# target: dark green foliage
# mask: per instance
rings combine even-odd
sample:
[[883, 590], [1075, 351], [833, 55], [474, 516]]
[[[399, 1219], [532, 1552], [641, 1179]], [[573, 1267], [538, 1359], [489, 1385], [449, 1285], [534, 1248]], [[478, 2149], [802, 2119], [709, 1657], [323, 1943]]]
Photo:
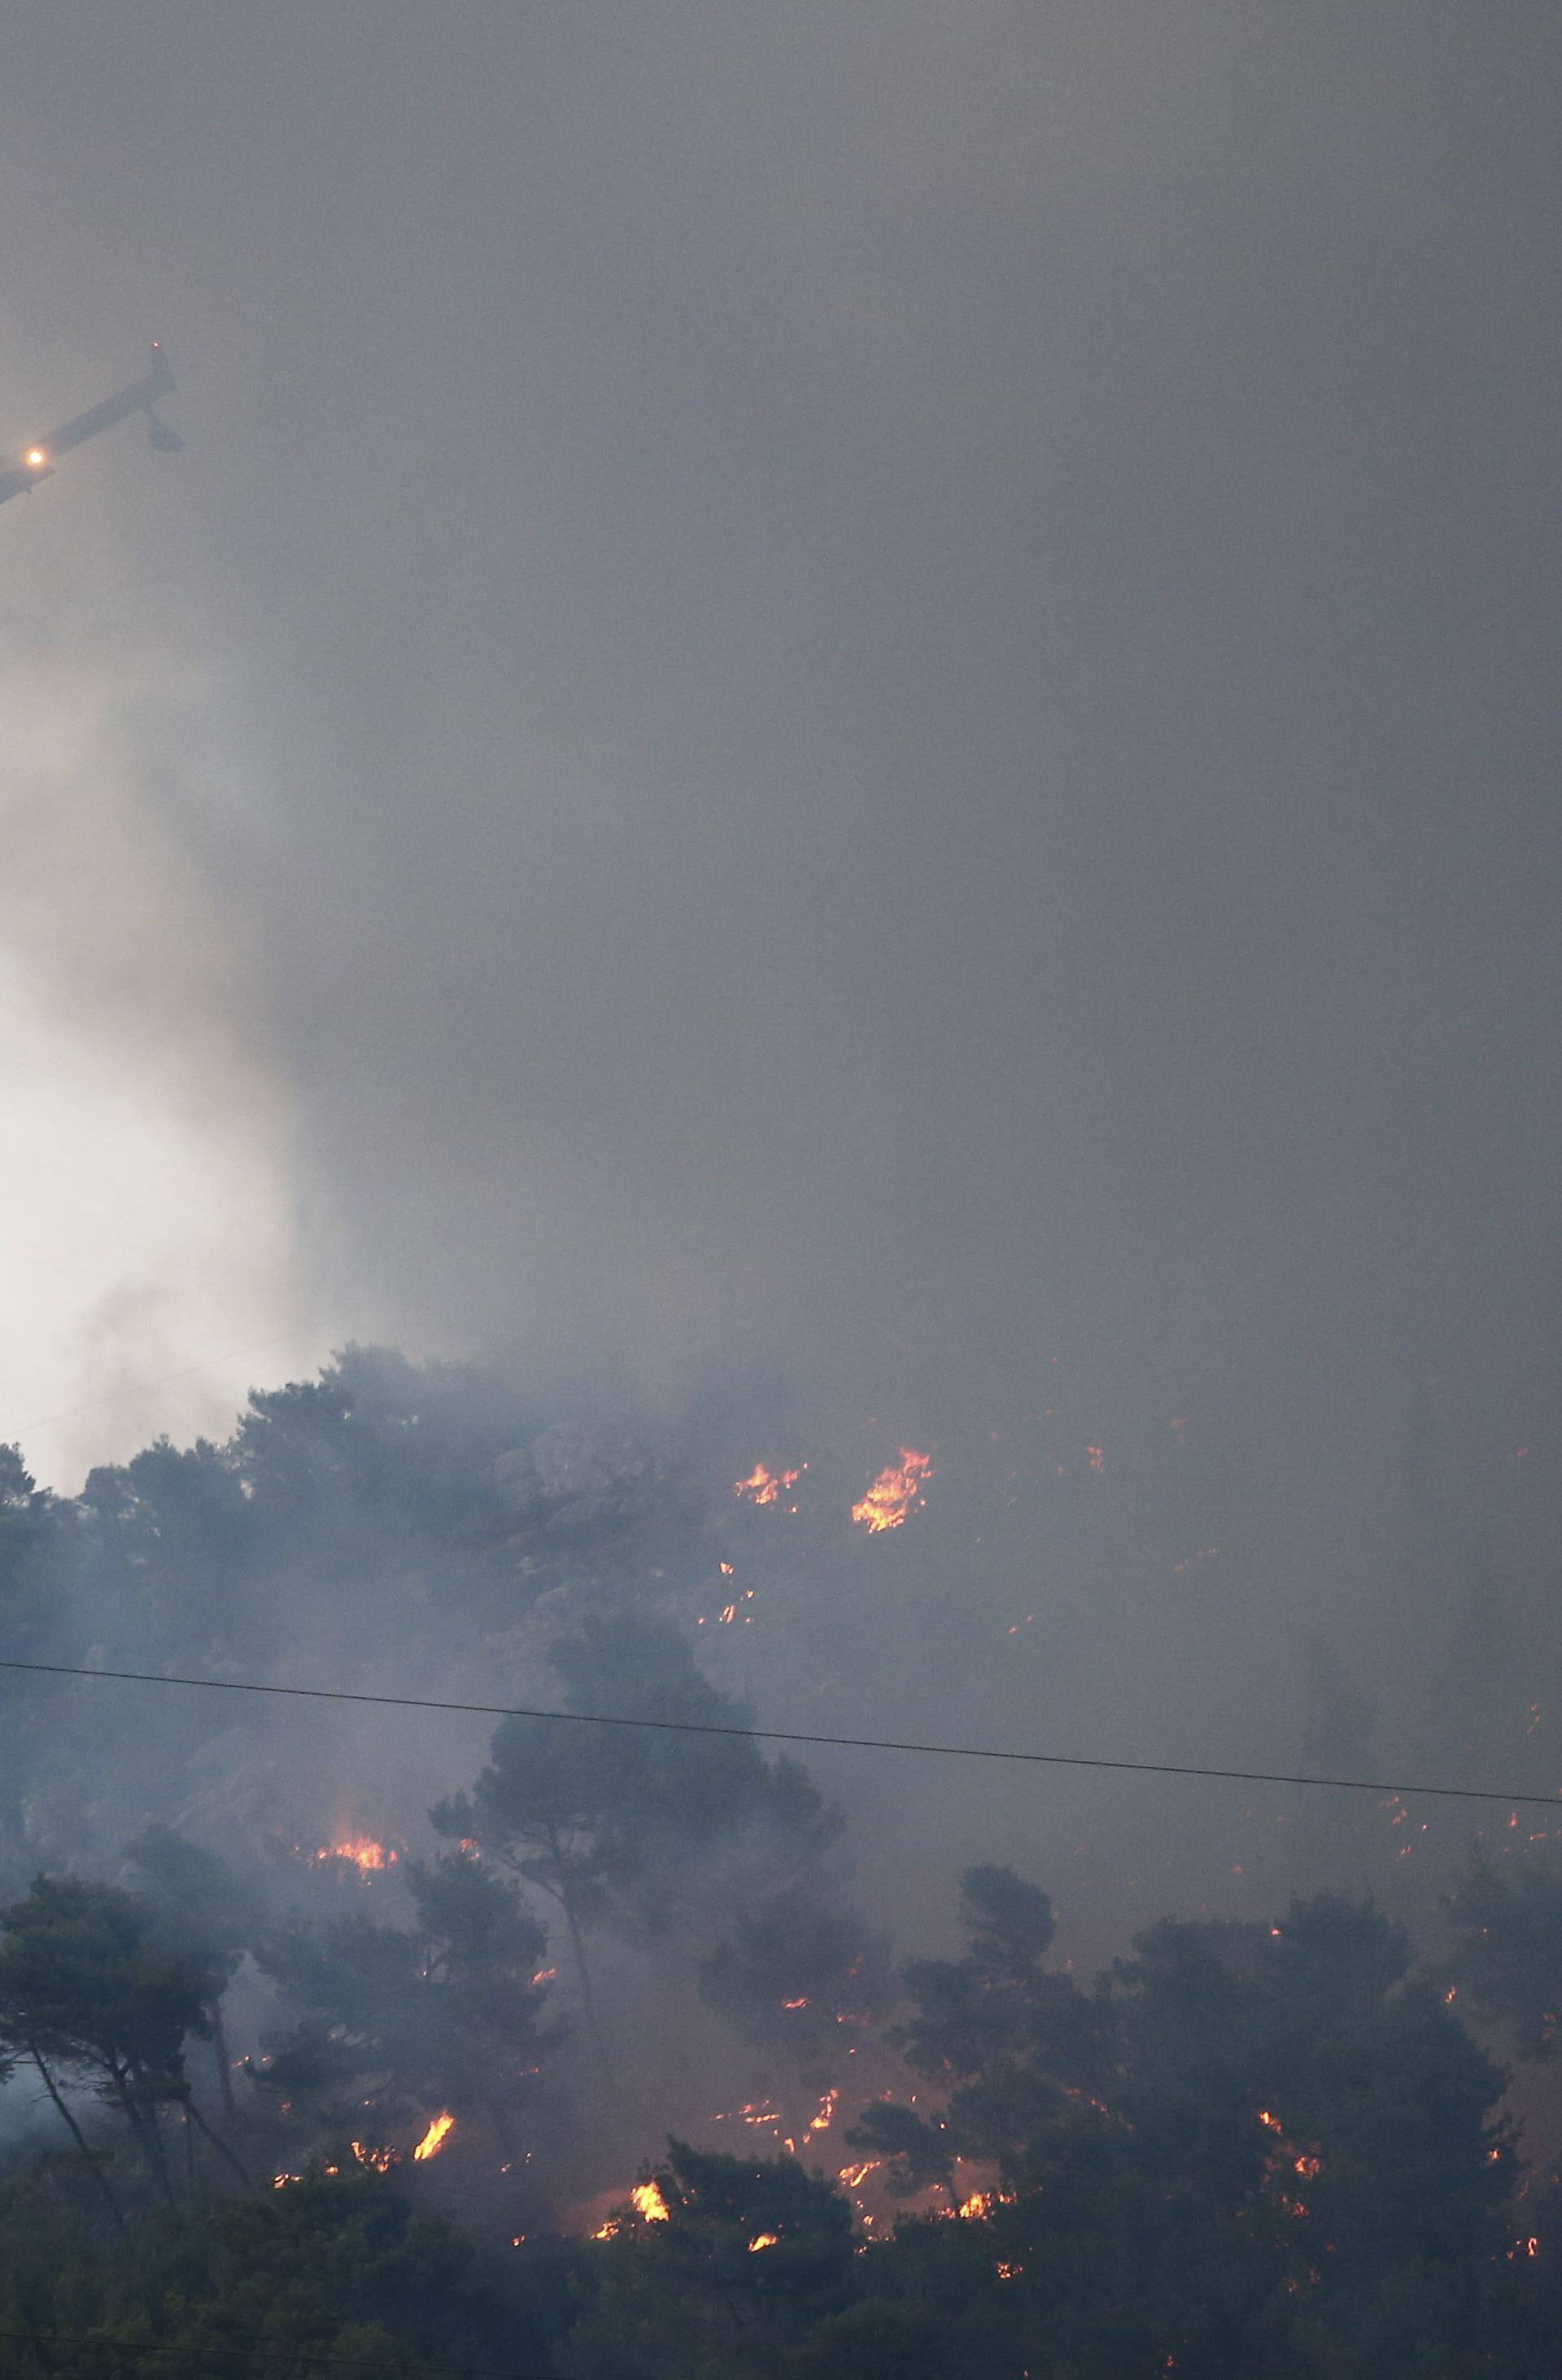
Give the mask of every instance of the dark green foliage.
[[899, 2158], [903, 2187], [941, 2179], [951, 2148], [995, 2169], [1007, 2194], [990, 2216], [991, 2252], [1023, 2277], [1015, 2303], [1088, 2368], [1145, 2369], [1157, 2342], [1183, 2369], [1240, 2371], [1295, 2301], [1333, 2335], [1346, 2333], [1391, 2273], [1490, 2260], [1499, 2250], [1498, 2209], [1507, 2186], [1502, 2138], [1489, 2124], [1502, 2082], [1425, 1980], [1409, 1980], [1409, 1949], [1399, 1928], [1368, 1905], [1325, 1897], [1293, 1906], [1282, 1925], [1162, 1922], [1090, 1993], [1041, 1967], [1051, 1929], [1044, 1900], [999, 1870], [966, 1877], [967, 1958], [914, 1965], [907, 1977], [919, 2011], [903, 2034], [910, 2062], [948, 2094], [947, 2132], [925, 2117], [870, 2110], [852, 2137]]
[[[925, 2107], [878, 2103], [850, 2136], [900, 2165], [906, 2190], [946, 2184], [945, 2206], [866, 2246], [841, 2192], [793, 2157], [745, 2160], [672, 2142], [650, 2201], [623, 2207], [610, 2237], [484, 2252], [416, 2212], [416, 2168], [382, 2181], [348, 2168], [200, 2213], [140, 2216], [126, 2251], [94, 2228], [85, 2174], [40, 2159], [27, 2195], [0, 2205], [0, 2316], [54, 2343], [18, 2350], [6, 2371], [149, 2374], [174, 2345], [247, 2375], [274, 2367], [284, 2347], [330, 2354], [334, 2368], [454, 2380], [942, 2380], [989, 2371], [1004, 2380], [1108, 2380], [1176, 2372], [1208, 2380], [1555, 2380], [1562, 2214], [1546, 2188], [1504, 2219], [1512, 2163], [1489, 2117], [1500, 2082], [1430, 1981], [1413, 1974], [1401, 1932], [1369, 1905], [1326, 1896], [1295, 1905], [1278, 1925], [1162, 1922], [1089, 1990], [1047, 1967], [1053, 1923], [1047, 1898], [1007, 1871], [985, 1867], [965, 1878], [966, 1956], [915, 1965], [905, 2050], [933, 2089]], [[417, 1925], [404, 1931], [357, 1913], [267, 1952], [316, 2022], [290, 2048], [297, 2078], [370, 2095], [397, 2091], [477, 2109], [503, 2084], [500, 2061], [539, 2041], [529, 1968], [541, 1937], [510, 1885], [459, 1852], [407, 1873]], [[54, 2053], [178, 2058], [171, 1952], [151, 1911], [110, 1888], [41, 1883], [6, 1926], [43, 1961], [30, 2010]], [[183, 2021], [198, 2007], [207, 1971], [184, 1974]], [[989, 2195], [954, 2219], [951, 2201], [978, 2183]]]
[[[49, 1491], [39, 1489], [15, 1445], [0, 1445], [0, 1622], [7, 1645], [19, 1658], [37, 1654], [48, 1619], [49, 1590], [68, 1517]], [[3, 1689], [7, 1697], [27, 1690], [14, 1680], [6, 1677]]]
[[869, 2105], [843, 2134], [848, 2147], [867, 2152], [889, 2165], [889, 2183], [894, 2196], [911, 2197], [933, 2187], [943, 2192], [952, 2206], [960, 2204], [953, 2173], [958, 2153], [947, 2119], [923, 2117], [902, 2102], [882, 2101]]
[[113, 1887], [77, 1879], [39, 1876], [25, 1898], [0, 1912], [0, 2034], [12, 2047], [36, 2048], [118, 2103], [128, 2094], [143, 2104], [180, 2083], [186, 2039], [205, 2034], [208, 2010], [226, 1980], [212, 1957], [164, 1938], [151, 1905]]
[[[539, 1424], [518, 1399], [478, 1366], [415, 1365], [391, 1349], [349, 1346], [313, 1379], [251, 1394], [248, 1412], [229, 1441], [179, 1450], [162, 1439], [125, 1464], [96, 1468], [69, 1515], [79, 1551], [76, 1585], [119, 1654], [178, 1651], [185, 1664], [261, 1658], [285, 1642], [301, 1609], [317, 1621], [329, 1613], [344, 1652], [366, 1625], [414, 1640], [431, 1597], [461, 1609], [469, 1626], [514, 1625], [547, 1579], [518, 1588], [528, 1558], [546, 1548], [550, 1511], [567, 1495], [543, 1495], [525, 1447]], [[606, 1518], [576, 1545], [576, 1562], [616, 1525]], [[210, 1711], [201, 1725], [231, 1726], [235, 1714]], [[517, 1494], [517, 1462], [531, 1484]]]
[[455, 1543], [498, 1531], [507, 1510], [490, 1468], [508, 1444], [515, 1419], [501, 1390], [474, 1366], [415, 1366], [394, 1349], [351, 1346], [314, 1380], [253, 1395], [234, 1443], [234, 1461], [252, 1500], [274, 1535], [296, 1543], [357, 1537], [371, 1521], [383, 1539], [438, 1538]]
[[[548, 1637], [565, 1706], [694, 1729], [506, 1721], [477, 1783], [436, 1814], [452, 1848], [434, 1861], [316, 1864], [326, 1811], [389, 1839], [396, 1786], [366, 1813], [371, 1730], [322, 1706], [158, 1695], [59, 1682], [1, 1683], [0, 1809], [17, 1899], [0, 1916], [0, 2040], [13, 2067], [13, 2182], [0, 2182], [0, 2326], [49, 2333], [47, 2347], [0, 2343], [0, 2370], [23, 2375], [280, 2371], [286, 2347], [410, 2380], [1555, 2380], [1562, 2316], [1562, 2211], [1542, 2175], [1517, 2199], [1514, 2143], [1492, 2119], [1501, 2078], [1462, 2026], [1466, 2008], [1507, 2025], [1526, 2055], [1553, 2054], [1562, 1961], [1562, 1883], [1484, 1867], [1453, 1898], [1461, 1947], [1448, 1976], [1417, 1974], [1401, 1932], [1370, 1904], [1324, 1895], [1270, 1925], [1165, 1921], [1092, 1984], [1055, 1965], [1048, 1897], [1004, 1867], [966, 1873], [964, 1955], [907, 1966], [895, 2035], [885, 1950], [845, 1900], [838, 1821], [797, 1763], [769, 1757], [658, 1610], [688, 1589], [689, 1488], [667, 1446], [541, 1419], [483, 1374], [350, 1348], [314, 1380], [260, 1396], [226, 1445], [153, 1446], [65, 1500], [39, 1493], [13, 1451], [0, 1454], [0, 1621], [19, 1656], [326, 1679], [492, 1702], [541, 1700], [530, 1667]], [[703, 2000], [718, 2012], [721, 2106], [740, 2069], [805, 2156], [754, 2162], [674, 2143], [655, 2175], [668, 2219], [626, 2212], [612, 2238], [509, 2241], [628, 2169], [622, 2126], [656, 2120], [660, 2035], [618, 2094], [594, 2095], [535, 1975], [555, 1956], [590, 2032], [588, 1956], [604, 1966], [611, 2018]], [[808, 2112], [850, 2082], [902, 2084], [812, 2143], [879, 2160], [892, 2204], [857, 2235], [843, 2194], [808, 2167]], [[1462, 1680], [1490, 1597], [1475, 1529], [1417, 1553], [1447, 1591], [1428, 1669]], [[1313, 1743], [1349, 1768], [1374, 1714], [1322, 1646], [1312, 1660]], [[406, 2138], [442, 2107], [463, 2124], [449, 2159], [366, 2176], [345, 2144]], [[224, 2002], [274, 2039], [268, 2090], [229, 2086]], [[307, 2172], [283, 2191], [253, 2190], [210, 2128], [216, 2081], [233, 2155]], [[117, 1887], [30, 1871], [78, 1857], [103, 1874], [136, 1825]], [[673, 2025], [668, 2057], [698, 2087], [698, 2053]], [[472, 2241], [421, 2209], [462, 2204]]]
[[[769, 1761], [742, 1730], [749, 1714], [708, 1683], [674, 1629], [631, 1614], [588, 1621], [552, 1648], [567, 1709], [627, 1716], [712, 1730], [684, 1733], [669, 1725], [640, 1728], [507, 1719], [493, 1735], [490, 1761], [471, 1790], [434, 1808], [430, 1817], [445, 1837], [475, 1842], [554, 1901], [564, 1921], [586, 2022], [605, 2065], [611, 2062], [596, 2010], [587, 1938], [602, 1927], [641, 1945], [735, 1923], [737, 1932], [707, 1961], [707, 1989], [752, 2033], [775, 2031], [756, 2017], [809, 1991], [772, 1988], [757, 1968], [789, 1922], [795, 1927], [798, 1973], [840, 1995], [831, 2009], [870, 2014], [882, 1984], [865, 1973], [871, 1946], [858, 1925], [832, 1908], [823, 1863], [842, 1827], [795, 1761]], [[817, 2017], [795, 2030], [805, 2053], [820, 2027]]]
[[142, 2225], [130, 2252], [94, 2262], [60, 2260], [41, 2277], [9, 2273], [5, 2326], [42, 2337], [37, 2348], [14, 2339], [3, 2350], [5, 2370], [20, 2380], [60, 2372], [90, 2380], [163, 2380], [173, 2371], [248, 2380], [318, 2368], [399, 2380], [443, 2380], [448, 2374], [502, 2374], [503, 2343], [515, 2313], [484, 2280], [475, 2252], [442, 2223], [416, 2215], [392, 2189], [366, 2176], [334, 2181], [308, 2180], [212, 2210], [202, 2216]]
[[145, 1649], [176, 1645], [188, 1650], [221, 1641], [245, 1606], [248, 1578], [265, 1555], [265, 1520], [249, 1500], [232, 1450], [202, 1440], [188, 1450], [176, 1449], [163, 1438], [122, 1465], [98, 1467], [90, 1474], [82, 1492], [101, 1581], [113, 1585], [127, 1642], [140, 1641]]
[[626, 2216], [620, 2236], [605, 2252], [597, 2301], [574, 2330], [560, 2362], [570, 2380], [657, 2380], [670, 2370], [693, 2375], [742, 2375], [777, 2371], [779, 2355], [805, 2339], [813, 2324], [849, 2302], [854, 2267], [849, 2208], [840, 2193], [791, 2160], [749, 2161], [711, 2154], [672, 2141], [666, 2162], [652, 2170], [667, 2219], [650, 2221]]
[[[227, 1678], [307, 1668], [314, 1675], [385, 1685], [418, 1678], [455, 1698], [520, 1697], [516, 1671], [533, 1654], [522, 1635], [535, 1603], [551, 1597], [562, 1621], [644, 1594], [647, 1572], [675, 1540], [682, 1554], [701, 1523], [682, 1464], [660, 1435], [554, 1421], [480, 1365], [413, 1364], [391, 1350], [349, 1346], [312, 1378], [256, 1394], [231, 1439], [181, 1450], [162, 1439], [124, 1463], [95, 1468], [79, 1499], [57, 1499], [34, 1488], [15, 1449], [0, 1451], [0, 1630], [13, 1656]], [[74, 1681], [0, 1674], [0, 1707], [14, 1714], [0, 1741], [0, 1897], [18, 1891], [39, 1865], [103, 1868], [127, 1832], [149, 1818], [239, 1843], [270, 1836], [311, 1841], [325, 1738], [311, 1711], [234, 1696], [108, 1693]]]
[[85, 2085], [123, 2118], [158, 2190], [171, 2201], [174, 2192], [159, 2111], [173, 2102], [231, 2157], [196, 2112], [184, 2070], [186, 2039], [210, 2034], [213, 2009], [227, 1978], [219, 1961], [197, 1945], [165, 1937], [151, 1904], [115, 1888], [75, 1878], [39, 1876], [25, 1898], [0, 1912], [0, 2045], [9, 2058], [30, 2060], [91, 2170], [116, 2222], [124, 2219], [101, 2164], [94, 2160], [59, 2090], [60, 2082]]
[[553, 2033], [541, 2022], [548, 1986], [532, 1982], [547, 1938], [513, 1885], [460, 1852], [406, 1870], [416, 1919], [410, 1929], [386, 1925], [357, 1911], [318, 1928], [297, 1922], [261, 1944], [258, 1959], [301, 2019], [279, 2042], [264, 2075], [275, 2088], [319, 2100], [322, 2125], [345, 2120], [346, 2101], [352, 2101], [352, 2130], [366, 2129], [365, 2095], [392, 2121], [413, 2110], [484, 2115], [492, 2124], [506, 2159], [514, 2154], [513, 2122], [529, 2100]]
[[781, 2051], [801, 2063], [838, 2050], [842, 2024], [866, 2024], [883, 2017], [893, 1997], [885, 1944], [866, 1930], [859, 1916], [812, 1884], [787, 1887], [739, 1915], [728, 1937], [703, 1960], [700, 1971], [701, 1995], [755, 2042]]
[[958, 2368], [947, 2345], [941, 2350], [937, 2324], [925, 2313], [884, 2299], [867, 2299], [817, 2323], [786, 2368], [794, 2380], [936, 2380]]
[[217, 1854], [154, 1823], [126, 1847], [125, 1859], [142, 1898], [154, 1912], [162, 1938], [197, 1961], [217, 1985], [205, 2010], [206, 2029], [212, 2043], [220, 2095], [229, 2116], [236, 2112], [222, 1997], [264, 1924], [264, 1900], [255, 1884]]
[[[0, 1642], [9, 1658], [34, 1660], [62, 1658], [62, 1626], [68, 1597], [78, 1522], [74, 1511], [37, 1486], [14, 1445], [0, 1445]], [[55, 1698], [56, 1682], [0, 1670], [0, 1857], [23, 1831], [22, 1811], [35, 1753], [34, 1732], [27, 1721]], [[68, 1637], [64, 1640], [64, 1658], [71, 1657]]]
[[242, 1875], [229, 1861], [162, 1825], [151, 1824], [126, 1846], [124, 1856], [139, 1898], [154, 1911], [163, 1939], [183, 1947], [227, 1985], [263, 1924], [265, 1900], [252, 1879]]
[[1459, 1947], [1447, 1970], [1452, 1984], [1474, 2010], [1506, 2026], [1520, 2056], [1547, 2061], [1556, 2056], [1562, 2020], [1562, 1876], [1548, 1867], [1528, 1865], [1500, 1871], [1484, 1861], [1474, 1867], [1447, 1902], [1459, 1934]]
[[570, 1726], [523, 1718], [505, 1721], [494, 1735], [491, 1760], [473, 1789], [433, 1812], [442, 1833], [478, 1840], [567, 1908], [582, 1925], [610, 1922], [627, 1933], [654, 1936], [727, 1893], [735, 1876], [773, 1875], [817, 1857], [841, 1829], [797, 1763], [768, 1760], [741, 1730], [751, 1715], [708, 1684], [674, 1629], [631, 1614], [588, 1621], [551, 1647], [566, 1708], [712, 1730], [703, 1736], [660, 1728]]
[[966, 1869], [961, 1879], [962, 1908], [970, 1941], [969, 1956], [975, 1972], [995, 1988], [1023, 1990], [1034, 1981], [1036, 1965], [1051, 1947], [1057, 1927], [1049, 1897], [1008, 1868], [986, 1864]]

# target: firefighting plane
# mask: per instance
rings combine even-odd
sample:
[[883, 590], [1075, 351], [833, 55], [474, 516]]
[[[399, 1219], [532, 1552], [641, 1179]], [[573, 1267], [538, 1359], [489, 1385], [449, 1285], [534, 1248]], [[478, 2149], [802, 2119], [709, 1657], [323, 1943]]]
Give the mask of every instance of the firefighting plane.
[[151, 369], [144, 377], [26, 447], [18, 462], [0, 456], [0, 504], [31, 490], [54, 473], [58, 457], [139, 413], [146, 414], [150, 443], [160, 454], [181, 452], [182, 443], [176, 431], [160, 419], [154, 409], [157, 400], [175, 392], [176, 382], [159, 344], [152, 343]]

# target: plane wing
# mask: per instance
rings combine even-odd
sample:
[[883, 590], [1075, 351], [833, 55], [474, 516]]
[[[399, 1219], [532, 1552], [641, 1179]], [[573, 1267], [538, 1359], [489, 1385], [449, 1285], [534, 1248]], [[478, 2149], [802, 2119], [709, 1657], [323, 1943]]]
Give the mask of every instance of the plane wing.
[[176, 383], [160, 345], [153, 343], [151, 368], [143, 378], [29, 444], [18, 459], [0, 458], [0, 504], [16, 495], [29, 492], [54, 472], [58, 457], [139, 413], [146, 413], [152, 443], [162, 452], [178, 451], [177, 435], [158, 419], [153, 408], [158, 399], [174, 392]]

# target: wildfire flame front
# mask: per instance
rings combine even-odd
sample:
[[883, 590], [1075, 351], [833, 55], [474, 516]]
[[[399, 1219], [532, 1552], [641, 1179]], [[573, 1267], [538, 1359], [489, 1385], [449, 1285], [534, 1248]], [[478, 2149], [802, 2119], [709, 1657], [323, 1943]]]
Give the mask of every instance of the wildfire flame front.
[[922, 1488], [934, 1470], [931, 1455], [902, 1446], [897, 1463], [883, 1469], [860, 1501], [852, 1507], [852, 1521], [872, 1534], [902, 1526], [910, 1512], [923, 1501]]
[[413, 2151], [414, 2161], [427, 2161], [438, 2155], [443, 2146], [454, 2124], [454, 2117], [448, 2112], [442, 2112], [431, 2119], [425, 2133]]
[[800, 1480], [805, 1465], [775, 1474], [761, 1461], [747, 1477], [733, 1484], [733, 1496], [758, 1507], [769, 1507], [777, 1503], [783, 1493], [789, 1492]]
[[354, 1837], [321, 1848], [311, 1855], [313, 1864], [322, 1864], [336, 1860], [350, 1862], [363, 1874], [384, 1870], [396, 1864], [400, 1854], [395, 1849], [372, 1839]]

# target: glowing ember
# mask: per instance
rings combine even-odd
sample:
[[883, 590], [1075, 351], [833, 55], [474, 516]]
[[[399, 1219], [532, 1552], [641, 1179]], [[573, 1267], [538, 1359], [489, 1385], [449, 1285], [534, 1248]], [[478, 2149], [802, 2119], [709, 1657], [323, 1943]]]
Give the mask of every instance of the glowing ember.
[[355, 2140], [348, 2143], [354, 2158], [362, 2168], [382, 2174], [390, 2170], [396, 2161], [395, 2152], [390, 2147], [379, 2144], [369, 2144]]
[[848, 2190], [856, 2190], [870, 2173], [878, 2169], [881, 2161], [869, 2159], [839, 2169], [838, 2178]]
[[1133, 2129], [1127, 2119], [1120, 2117], [1105, 2101], [1096, 2095], [1074, 2086], [1063, 2086], [1063, 2095], [1079, 2105], [1087, 2107], [1105, 2120], [1120, 2124], [1128, 2131]]
[[992, 2192], [977, 2192], [962, 2203], [959, 2208], [961, 2219], [973, 2220], [983, 2220], [990, 2214], [993, 2204]]
[[825, 2092], [821, 2099], [818, 2111], [809, 2122], [809, 2131], [819, 2132], [829, 2130], [840, 2095], [839, 2090], [832, 2087]]
[[531, 1980], [533, 1986], [539, 1986], [556, 1979], [559, 1970], [555, 1967], [551, 1967], [533, 1973]]
[[645, 2222], [664, 2222], [670, 2220], [670, 2214], [657, 2182], [654, 2179], [636, 2186], [631, 2192], [631, 2198], [636, 2211]]
[[911, 1511], [923, 1502], [922, 1485], [933, 1475], [932, 1456], [902, 1446], [898, 1463], [887, 1466], [872, 1484], [863, 1500], [852, 1508], [852, 1521], [873, 1534], [902, 1525]]
[[385, 1870], [396, 1864], [399, 1855], [396, 1850], [369, 1838], [351, 1838], [320, 1849], [311, 1854], [311, 1864], [322, 1864], [336, 1860], [350, 1862], [363, 1874]]
[[805, 1464], [779, 1474], [772, 1473], [765, 1463], [759, 1463], [748, 1477], [733, 1484], [733, 1492], [734, 1496], [757, 1507], [773, 1506], [799, 1482]]
[[1258, 2110], [1257, 2120], [1266, 2129], [1278, 2133], [1284, 2130], [1281, 2120], [1270, 2111], [1266, 2109]]
[[425, 2133], [412, 2152], [414, 2160], [419, 2162], [430, 2160], [441, 2152], [454, 2126], [454, 2117], [448, 2112], [442, 2112], [431, 2120]]
[[1022, 2276], [1024, 2269], [1023, 2265], [1012, 2262], [998, 2261], [995, 2266], [997, 2277], [1005, 2281], [1014, 2279]]
[[782, 2000], [780, 2005], [784, 2010], [794, 2011], [805, 2009], [809, 2004], [807, 1995], [799, 1998]]
[[748, 2243], [748, 2253], [758, 2252], [778, 2244], [779, 2235], [762, 2232], [752, 2239]]

